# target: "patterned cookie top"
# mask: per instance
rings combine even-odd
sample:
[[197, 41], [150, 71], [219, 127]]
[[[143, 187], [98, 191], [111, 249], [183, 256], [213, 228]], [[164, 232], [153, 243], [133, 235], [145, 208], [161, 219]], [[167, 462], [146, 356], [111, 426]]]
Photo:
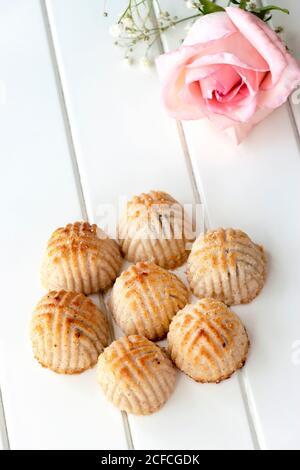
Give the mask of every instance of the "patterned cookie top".
[[213, 299], [202, 299], [193, 305], [189, 304], [175, 316], [171, 323], [168, 338], [169, 352], [177, 367], [198, 382], [219, 382], [229, 377], [238, 369], [244, 365], [248, 351], [249, 343], [246, 331], [238, 316], [222, 303]]
[[178, 267], [186, 261], [188, 254], [189, 246], [189, 242], [194, 239], [193, 234], [192, 225], [182, 206], [172, 197], [166, 193], [157, 191], [152, 191], [147, 194], [144, 193], [139, 196], [135, 196], [128, 204], [120, 220], [118, 228], [120, 244], [125, 257], [130, 261], [134, 262], [143, 261], [152, 261], [164, 268], [171, 269]]
[[168, 331], [170, 322], [174, 315], [187, 303], [189, 294], [187, 288], [175, 274], [169, 272], [153, 263], [144, 262], [140, 262], [123, 272], [114, 285], [112, 291], [110, 303], [113, 315], [117, 323], [125, 334], [129, 335], [134, 334], [140, 334], [152, 340], [157, 340], [163, 338]]
[[48, 243], [43, 262], [41, 274], [43, 286], [48, 289], [64, 289], [71, 290], [88, 294], [98, 292], [107, 288], [113, 283], [119, 272], [122, 263], [122, 259], [119, 248], [116, 242], [112, 240], [98, 227], [95, 224], [91, 225], [86, 222], [76, 222], [65, 227], [57, 229], [52, 235]]
[[212, 297], [221, 301], [229, 305], [234, 305], [244, 303], [248, 303], [256, 297], [264, 285], [266, 276], [266, 258], [263, 248], [255, 243], [243, 232], [239, 230], [229, 229], [219, 229], [200, 235], [193, 245], [188, 261], [188, 266], [187, 275], [193, 293], [200, 298], [205, 297]]
[[72, 374], [81, 372], [96, 364], [99, 355], [109, 343], [109, 330], [106, 318], [91, 300], [82, 294], [62, 290], [50, 292], [41, 299], [34, 312], [31, 323], [31, 337], [34, 354], [37, 360], [45, 367], [49, 368], [58, 373]]
[[[134, 196], [131, 201], [128, 202], [128, 206], [129, 208], [133, 206], [134, 208], [137, 204], [138, 205], [144, 206], [150, 209], [151, 208], [156, 205], [160, 205], [164, 204], [171, 205], [178, 202], [175, 199], [167, 193], [165, 192], [152, 190], [148, 193], [143, 193], [137, 196]], [[140, 214], [136, 214], [137, 218]]]
[[107, 398], [116, 406], [122, 410], [135, 414], [144, 415], [153, 413], [162, 407], [169, 397], [174, 389], [175, 383], [176, 372], [174, 367], [163, 351], [156, 345], [144, 337], [137, 335], [127, 337], [123, 337], [114, 342], [100, 355], [98, 363], [98, 380]]

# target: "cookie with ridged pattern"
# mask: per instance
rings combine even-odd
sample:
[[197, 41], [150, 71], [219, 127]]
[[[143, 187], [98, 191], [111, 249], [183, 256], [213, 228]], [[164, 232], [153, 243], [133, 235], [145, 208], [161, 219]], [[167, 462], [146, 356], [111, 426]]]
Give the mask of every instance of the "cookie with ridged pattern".
[[96, 364], [99, 355], [109, 343], [109, 328], [107, 320], [104, 315], [91, 300], [81, 293], [61, 291], [51, 291], [41, 299], [34, 311], [31, 322], [31, 338], [34, 355], [41, 365], [58, 373], [67, 374], [73, 374], [82, 372]]
[[187, 304], [189, 296], [189, 292], [181, 280], [174, 274], [150, 262], [141, 262], [131, 266], [118, 277], [112, 289], [110, 301], [110, 306], [115, 320], [125, 334], [130, 335], [137, 334], [142, 335], [152, 340], [158, 340], [163, 338], [167, 334], [170, 322], [175, 314]]
[[186, 261], [190, 247], [189, 243], [194, 239], [192, 229], [192, 225], [187, 216], [183, 208], [175, 199], [165, 192], [157, 191], [152, 191], [134, 197], [129, 201], [125, 210], [120, 220], [118, 228], [119, 240], [122, 251], [126, 259], [134, 263], [141, 261], [151, 261], [164, 268], [169, 269], [173, 269], [181, 265]]
[[196, 304], [189, 304], [174, 317], [171, 323], [168, 335], [168, 347], [170, 355], [177, 367], [197, 382], [206, 383], [218, 383], [228, 378], [237, 370], [243, 367], [247, 357], [249, 346], [249, 342], [246, 330], [238, 316], [224, 304], [213, 299], [200, 299]]
[[115, 241], [111, 239], [95, 224], [91, 225], [86, 222], [76, 222], [65, 227], [57, 229], [52, 235], [48, 243], [42, 264], [41, 275], [42, 284], [48, 290], [64, 289], [88, 294], [95, 293], [110, 287], [118, 275], [122, 264], [122, 259], [119, 247]]
[[99, 356], [98, 365], [98, 381], [107, 399], [120, 409], [129, 413], [139, 415], [149, 415], [159, 410], [165, 403], [172, 393], [175, 385], [176, 375], [176, 371], [172, 363], [161, 349], [156, 345], [144, 337], [139, 335], [127, 336], [123, 337], [115, 341]]
[[211, 297], [221, 301], [228, 305], [235, 305], [248, 303], [256, 297], [264, 286], [266, 275], [266, 257], [263, 247], [254, 243], [249, 236], [240, 230], [229, 229], [221, 229], [210, 231], [200, 235], [194, 243], [188, 261], [187, 275], [191, 289], [198, 298]]

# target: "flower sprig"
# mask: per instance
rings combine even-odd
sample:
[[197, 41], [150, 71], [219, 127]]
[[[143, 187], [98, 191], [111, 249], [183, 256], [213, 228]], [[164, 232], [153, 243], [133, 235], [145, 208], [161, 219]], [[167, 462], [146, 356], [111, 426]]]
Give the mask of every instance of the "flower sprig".
[[[161, 34], [176, 26], [180, 23], [189, 21], [189, 25], [199, 17], [205, 15], [226, 10], [215, 1], [207, 0], [184, 0], [187, 8], [195, 10], [193, 14], [190, 14], [182, 18], [172, 15], [169, 11], [165, 11], [161, 8], [159, 0], [128, 0], [128, 4], [120, 16], [116, 23], [111, 26], [110, 33], [115, 39], [115, 45], [124, 49], [124, 60], [127, 64], [131, 64], [134, 60], [133, 53], [137, 50], [139, 45], [143, 45], [143, 53], [139, 60], [142, 66], [147, 67], [151, 65], [156, 54], [153, 47], [160, 39]], [[289, 10], [272, 5], [261, 7], [251, 0], [228, 0], [228, 6], [234, 5], [255, 15], [266, 22], [271, 19], [273, 10], [277, 10], [288, 14]], [[109, 16], [105, 7], [104, 16]]]

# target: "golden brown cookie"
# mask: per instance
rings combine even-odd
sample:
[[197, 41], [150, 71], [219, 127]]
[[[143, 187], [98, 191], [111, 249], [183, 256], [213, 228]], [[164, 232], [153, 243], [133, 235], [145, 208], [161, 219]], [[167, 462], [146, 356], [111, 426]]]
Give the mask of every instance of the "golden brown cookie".
[[104, 315], [91, 300], [81, 293], [61, 291], [51, 291], [41, 299], [34, 312], [31, 323], [31, 334], [32, 346], [35, 358], [44, 366], [58, 373], [71, 374], [79, 373], [93, 366], [97, 361], [99, 355], [109, 343], [109, 330], [108, 323]]
[[112, 343], [100, 356], [98, 362], [98, 380], [108, 400], [112, 402], [118, 408], [132, 414], [141, 415], [147, 415], [158, 411], [168, 399], [173, 391], [175, 385], [176, 371], [172, 363], [161, 349], [143, 336], [135, 335], [127, 337], [123, 337]]
[[111, 239], [100, 229], [95, 224], [91, 225], [86, 222], [77, 222], [73, 224], [69, 224], [64, 228], [57, 229], [52, 235], [48, 243], [41, 270], [41, 278], [43, 286], [49, 290], [65, 289], [88, 294], [95, 293], [110, 287], [120, 271], [122, 259], [118, 245], [115, 241]]
[[266, 258], [263, 248], [255, 243], [243, 232], [239, 230], [229, 229], [218, 229], [200, 235], [193, 245], [188, 261], [187, 275], [192, 290], [195, 295], [200, 298], [205, 297], [211, 297], [219, 300], [228, 305], [234, 305], [247, 303], [254, 299], [260, 292], [265, 282], [266, 274]]
[[174, 317], [171, 323], [168, 335], [168, 346], [170, 355], [176, 366], [196, 381], [204, 383], [211, 382], [217, 383], [228, 378], [237, 370], [243, 367], [247, 357], [249, 342], [246, 331], [238, 316], [234, 313], [224, 304], [213, 299], [204, 298], [193, 305], [189, 304]]
[[149, 339], [154, 340], [162, 339], [168, 331], [170, 322], [173, 317], [179, 310], [183, 308], [188, 301], [189, 293], [186, 287], [176, 275], [160, 267], [153, 263], [145, 262], [141, 262], [131, 266], [118, 277], [112, 290], [110, 302], [111, 309], [116, 322], [125, 334], [129, 335], [136, 334], [142, 335]]
[[183, 264], [187, 260], [189, 246], [189, 242], [193, 240], [192, 226], [184, 212], [183, 207], [174, 199], [169, 194], [158, 191], [151, 191], [147, 194], [143, 194], [136, 196], [127, 204], [127, 208], [121, 218], [119, 225], [119, 240], [124, 256], [130, 261], [134, 263], [141, 261], [151, 261], [164, 268], [169, 269], [173, 269]]

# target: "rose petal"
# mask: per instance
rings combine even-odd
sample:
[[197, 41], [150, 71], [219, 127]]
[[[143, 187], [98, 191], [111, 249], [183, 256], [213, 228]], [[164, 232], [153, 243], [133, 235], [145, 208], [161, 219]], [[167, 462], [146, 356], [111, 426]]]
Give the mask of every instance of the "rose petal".
[[188, 65], [186, 68], [186, 76], [185, 80], [186, 84], [192, 83], [192, 82], [196, 81], [200, 81], [200, 80], [208, 77], [215, 73], [224, 66], [221, 64], [214, 64], [216, 65], [198, 66], [200, 67], [190, 68]]
[[272, 111], [265, 109], [258, 109], [254, 115], [251, 120], [246, 123], [238, 123], [224, 116], [218, 115], [213, 115], [209, 117], [210, 120], [217, 129], [221, 130], [225, 130], [232, 139], [238, 144], [239, 144], [245, 139], [252, 129], [254, 127], [260, 122], [266, 118]]
[[159, 77], [162, 82], [163, 83], [171, 77], [176, 73], [178, 73], [182, 66], [186, 64], [190, 58], [197, 56], [197, 53], [199, 53], [199, 48], [191, 46], [187, 47], [181, 47], [174, 51], [160, 55], [156, 60], [156, 64]]
[[258, 71], [265, 72], [270, 70], [269, 65], [259, 53], [246, 38], [244, 38], [240, 32], [236, 33], [217, 42], [209, 43], [206, 48], [204, 45], [193, 46], [195, 51], [198, 48], [197, 52], [191, 60], [186, 62], [186, 66], [191, 69], [196, 68], [200, 65], [206, 64], [203, 60], [204, 57], [215, 56], [225, 57], [220, 63], [226, 63]]
[[281, 41], [276, 33], [269, 28], [264, 22], [254, 15], [239, 8], [231, 7], [227, 7], [226, 11], [232, 21], [242, 34], [253, 46], [267, 62], [272, 75], [272, 85], [274, 85], [280, 78], [287, 64], [286, 55]]
[[299, 84], [300, 78], [300, 69], [295, 59], [289, 54], [287, 54], [287, 66], [278, 82], [276, 84], [274, 88], [266, 90], [261, 90], [259, 97], [259, 106], [267, 108], [275, 108], [280, 106], [286, 101], [288, 97], [294, 89], [296, 89]]
[[212, 120], [214, 114], [219, 114], [227, 117], [235, 122], [246, 122], [253, 117], [256, 111], [257, 105], [257, 100], [255, 96], [249, 96], [238, 103], [221, 103], [216, 100], [206, 100], [206, 104], [209, 111], [210, 111], [209, 116]]
[[187, 119], [199, 119], [203, 117], [204, 100], [200, 91], [199, 82], [194, 82], [188, 85], [185, 85], [184, 80], [184, 70], [180, 76], [169, 80], [168, 85], [163, 88], [163, 93], [162, 98], [170, 116], [175, 118], [184, 120]]
[[193, 25], [183, 43], [183, 46], [188, 46], [197, 45], [202, 43], [207, 44], [208, 42], [217, 40], [236, 32], [237, 30], [233, 23], [225, 12], [217, 12], [212, 15], [205, 15], [199, 18]]
[[201, 80], [200, 85], [204, 98], [211, 98], [215, 90], [220, 94], [225, 95], [237, 85], [241, 82], [240, 76], [233, 67], [228, 65], [224, 65], [223, 67], [218, 70], [213, 74], [206, 78]]
[[262, 72], [248, 69], [240, 67], [235, 67], [236, 70], [242, 78], [244, 82], [245, 83], [246, 83], [249, 89], [255, 92], [257, 92], [260, 88], [261, 83], [262, 83], [266, 76], [266, 72]]
[[[248, 96], [249, 96], [249, 91], [247, 87], [244, 82], [240, 82], [239, 84], [235, 86], [232, 90], [225, 95], [219, 95], [218, 91], [217, 93], [216, 91], [216, 98], [219, 102], [224, 103], [228, 103], [228, 102], [232, 103], [236, 103], [242, 99], [243, 99]], [[241, 89], [246, 88], [246, 93], [242, 93]]]

